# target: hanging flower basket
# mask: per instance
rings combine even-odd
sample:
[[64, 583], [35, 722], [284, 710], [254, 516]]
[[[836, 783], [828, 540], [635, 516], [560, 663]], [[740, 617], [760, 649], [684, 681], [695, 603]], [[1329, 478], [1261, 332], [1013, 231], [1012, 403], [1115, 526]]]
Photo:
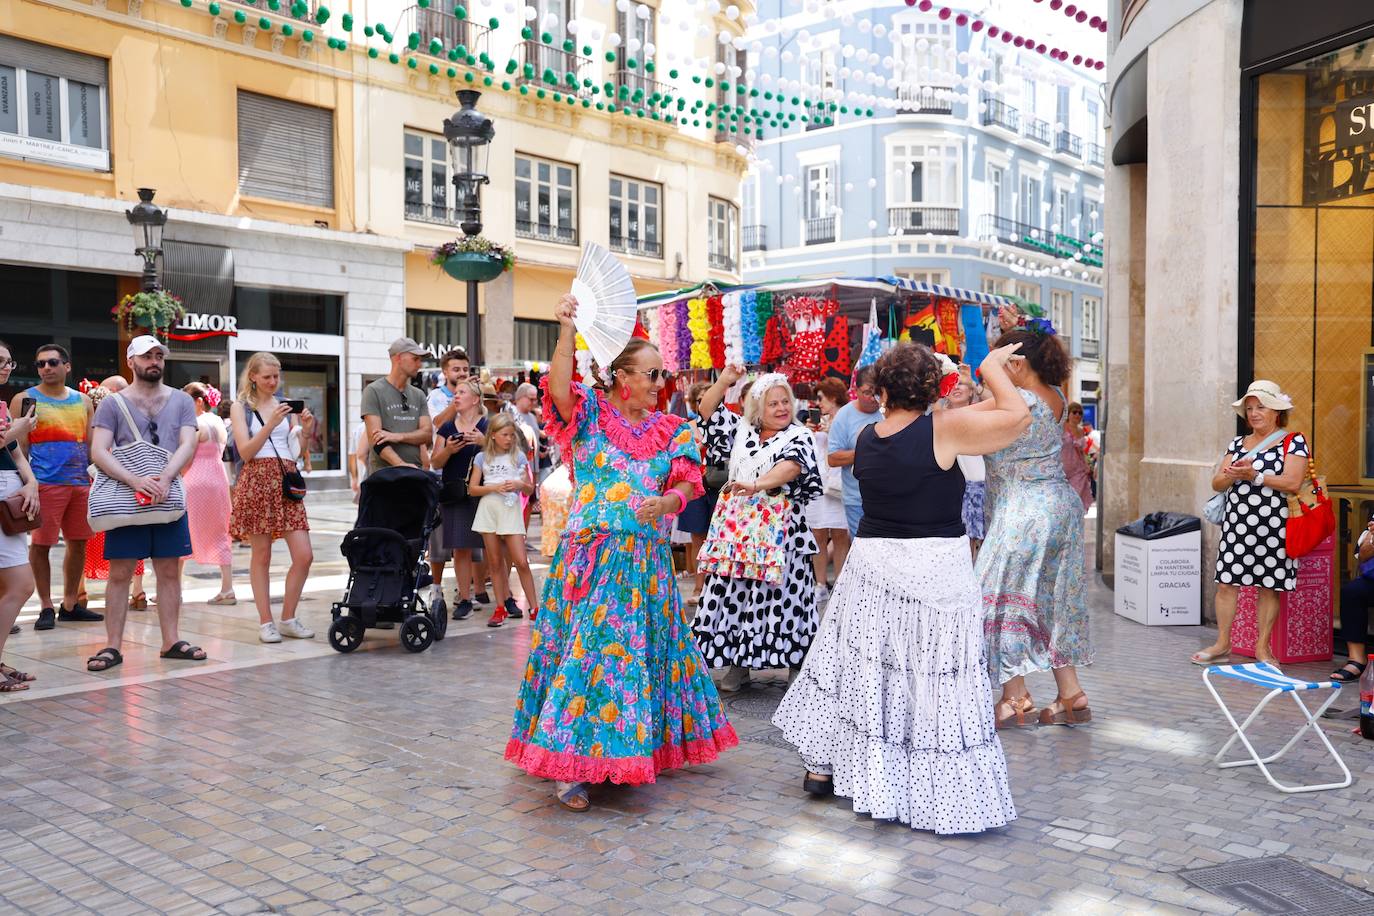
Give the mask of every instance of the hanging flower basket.
[[455, 279], [462, 281], [488, 282], [514, 267], [515, 259], [512, 251], [481, 236], [472, 236], [444, 243], [433, 250], [430, 260]]
[[156, 334], [168, 331], [184, 317], [186, 312], [181, 299], [165, 290], [155, 290], [150, 292], [144, 291], [127, 295], [112, 310], [115, 322], [132, 333], [145, 333]]

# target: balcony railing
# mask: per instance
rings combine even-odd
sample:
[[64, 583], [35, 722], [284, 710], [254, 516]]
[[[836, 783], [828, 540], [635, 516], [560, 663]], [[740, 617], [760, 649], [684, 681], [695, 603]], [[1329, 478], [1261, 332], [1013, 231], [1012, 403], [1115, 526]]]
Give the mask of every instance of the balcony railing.
[[715, 251], [708, 251], [708, 264], [711, 269], [733, 273], [736, 269], [736, 263], [734, 258], [729, 255]]
[[986, 241], [997, 241], [1017, 247], [1046, 254], [1061, 259], [1074, 259], [1087, 266], [1101, 268], [1103, 263], [1103, 251], [1101, 245], [1088, 240], [1079, 239], [1016, 221], [1009, 218], [985, 214], [979, 221], [979, 238]]
[[449, 225], [457, 224], [459, 218], [455, 209], [441, 204], [426, 204], [407, 201], [405, 205], [405, 218], [409, 220]]
[[640, 70], [621, 69], [616, 71], [614, 80], [616, 90], [614, 102], [618, 105], [631, 108], [647, 107], [671, 93], [671, 87], [645, 76]]
[[1017, 109], [1000, 100], [985, 93], [982, 98], [985, 108], [981, 116], [981, 125], [1000, 127], [1015, 133], [1019, 133], [1020, 127], [1020, 114]]
[[1082, 142], [1079, 137], [1066, 131], [1061, 131], [1056, 134], [1054, 148], [1056, 153], [1062, 153], [1077, 158], [1082, 158]]
[[897, 113], [902, 114], [918, 113], [923, 114], [950, 114], [953, 110], [953, 99], [947, 95], [942, 99], [940, 95], [941, 91], [938, 87], [903, 85], [897, 88]]
[[660, 242], [614, 235], [610, 235], [610, 248], [614, 251], [652, 259], [662, 259], [662, 246]]
[[1087, 142], [1085, 149], [1086, 153], [1085, 157], [1085, 161], [1087, 165], [1103, 169], [1105, 160], [1105, 152], [1102, 146], [1093, 142]]
[[1048, 147], [1051, 143], [1050, 131], [1050, 125], [1045, 121], [1033, 118], [1027, 118], [1025, 122], [1025, 136]]
[[747, 252], [767, 250], [767, 227], [763, 225], [745, 225], [743, 229], [743, 250]]
[[567, 227], [527, 220], [516, 219], [516, 237], [565, 244], [578, 245], [578, 235], [576, 227]]
[[[442, 43], [442, 51], [435, 57], [455, 63], [465, 63], [467, 55], [475, 58], [488, 51], [490, 29], [466, 19], [460, 19], [448, 12], [432, 7], [413, 6], [404, 11], [397, 34], [418, 33], [420, 37], [419, 46], [413, 53], [430, 55], [430, 42], [436, 38]], [[448, 55], [460, 47], [464, 56], [456, 61]]]
[[[302, 15], [297, 16], [289, 10], [288, 6], [295, 5], [290, 3], [283, 4], [281, 9], [277, 11], [277, 15], [289, 15], [301, 22], [313, 22], [320, 5], [320, 0], [303, 0], [306, 8]], [[261, 10], [267, 7], [265, 0], [229, 0], [237, 6], [242, 6]]]
[[889, 220], [889, 231], [905, 235], [931, 233], [936, 234], [958, 234], [960, 211], [955, 207], [908, 205], [888, 208]]
[[830, 243], [836, 241], [836, 219], [833, 215], [827, 217], [811, 218], [805, 219], [805, 235], [804, 244], [809, 245]]
[[[596, 62], [589, 58], [532, 40], [520, 42], [515, 48], [515, 58], [518, 65], [515, 75], [517, 84], [536, 85], [579, 97], [591, 97], [591, 88], [583, 83], [596, 75]], [[554, 81], [550, 83], [545, 77], [552, 74]], [[568, 76], [573, 73], [573, 83], [569, 83]]]

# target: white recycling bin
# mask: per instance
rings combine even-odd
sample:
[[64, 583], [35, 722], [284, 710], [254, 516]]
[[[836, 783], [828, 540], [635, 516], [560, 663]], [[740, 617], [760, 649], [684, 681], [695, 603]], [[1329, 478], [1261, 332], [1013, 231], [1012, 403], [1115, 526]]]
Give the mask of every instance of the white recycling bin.
[[1146, 625], [1200, 625], [1202, 592], [1201, 521], [1197, 517], [1173, 513], [1154, 513], [1118, 529], [1115, 536], [1115, 614]]

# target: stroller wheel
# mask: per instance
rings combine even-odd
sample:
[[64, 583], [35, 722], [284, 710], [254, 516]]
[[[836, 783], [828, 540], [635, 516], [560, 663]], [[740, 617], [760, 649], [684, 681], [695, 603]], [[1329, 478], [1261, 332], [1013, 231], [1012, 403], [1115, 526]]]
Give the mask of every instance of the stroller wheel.
[[411, 652], [421, 652], [430, 646], [434, 639], [435, 628], [430, 619], [425, 614], [412, 614], [402, 623], [400, 636], [401, 642], [405, 649]]
[[434, 641], [442, 640], [446, 634], [449, 619], [446, 607], [441, 607], [430, 610], [429, 618], [434, 628]]
[[337, 651], [344, 653], [352, 652], [360, 646], [363, 638], [365, 628], [360, 621], [352, 617], [340, 616], [331, 623], [327, 634], [330, 645]]

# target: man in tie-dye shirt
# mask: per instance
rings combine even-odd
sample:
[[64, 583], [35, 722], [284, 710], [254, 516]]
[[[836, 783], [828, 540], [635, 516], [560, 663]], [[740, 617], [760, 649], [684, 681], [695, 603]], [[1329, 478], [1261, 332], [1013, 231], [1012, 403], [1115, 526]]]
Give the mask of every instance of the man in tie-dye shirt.
[[[57, 344], [45, 344], [36, 351], [35, 364], [41, 383], [14, 396], [11, 411], [21, 411], [25, 398], [36, 400], [36, 424], [28, 436], [20, 438], [39, 484], [41, 527], [32, 533], [29, 556], [41, 608], [34, 629], [51, 630], [57, 622], [101, 621], [104, 615], [91, 612], [78, 600], [87, 540], [93, 535], [87, 520], [87, 501], [90, 484], [88, 447], [93, 407], [89, 397], [65, 385], [71, 366], [69, 351]], [[52, 606], [50, 552], [61, 534], [65, 549], [63, 568], [63, 601], [57, 613]]]

